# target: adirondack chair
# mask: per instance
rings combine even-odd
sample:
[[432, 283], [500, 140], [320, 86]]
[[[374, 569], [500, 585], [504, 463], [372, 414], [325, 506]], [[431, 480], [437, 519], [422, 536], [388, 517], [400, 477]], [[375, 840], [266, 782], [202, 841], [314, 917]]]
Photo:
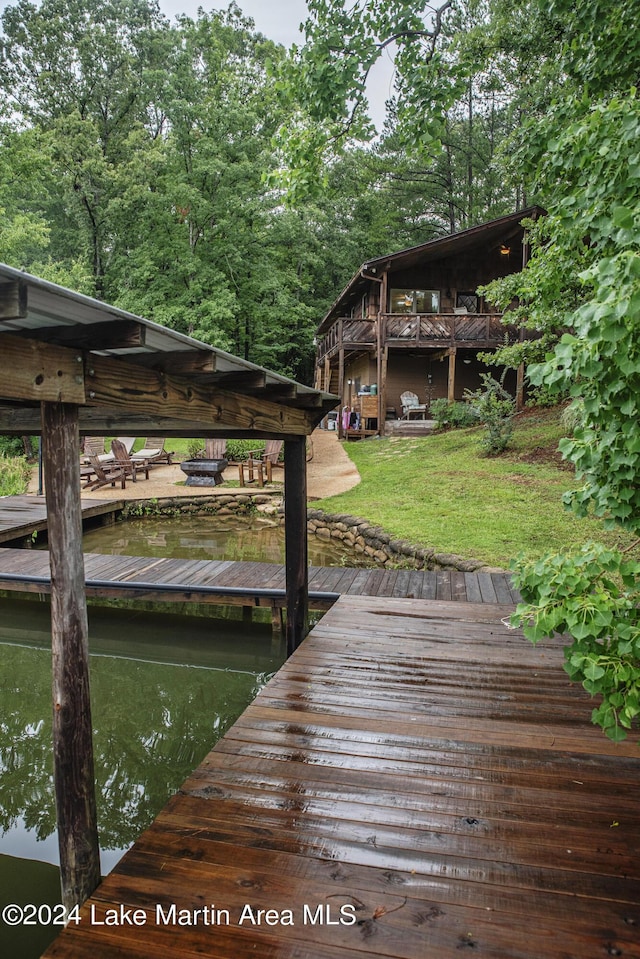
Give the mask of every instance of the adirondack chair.
[[134, 453], [129, 450], [133, 462], [147, 461], [150, 466], [165, 463], [171, 466], [174, 451], [166, 451], [164, 447], [165, 439], [153, 437], [143, 439], [143, 447]]
[[410, 420], [412, 415], [424, 419], [426, 415], [426, 404], [420, 404], [417, 395], [410, 391], [406, 391], [401, 394], [402, 411], [402, 419]]
[[267, 482], [272, 482], [273, 467], [284, 467], [284, 463], [279, 461], [279, 457], [283, 444], [282, 440], [267, 440], [265, 446], [265, 450], [250, 450], [246, 461], [239, 463], [239, 477], [241, 486], [245, 486], [245, 468], [248, 475], [248, 482], [252, 482], [257, 478], [258, 486], [262, 487], [266, 478]]
[[117, 439], [113, 439], [111, 446], [115, 463], [123, 472], [125, 477], [130, 476], [134, 483], [137, 481], [137, 475], [139, 472], [144, 473], [145, 478], [149, 480], [149, 464], [147, 460], [139, 460], [134, 462], [132, 458], [127, 451], [123, 443]]
[[205, 458], [209, 460], [222, 460], [227, 459], [226, 452], [227, 442], [227, 438], [213, 438], [205, 440]]
[[[88, 464], [90, 455], [96, 456], [101, 463], [106, 463], [113, 462], [114, 456], [112, 451], [105, 452], [104, 437], [99, 437], [88, 436], [84, 438], [83, 449], [83, 461]], [[135, 442], [135, 437], [118, 437], [118, 440], [124, 445], [126, 452], [130, 454]]]
[[114, 462], [101, 462], [97, 456], [93, 454], [88, 455], [89, 464], [85, 466], [81, 466], [81, 489], [94, 490], [107, 485], [115, 487], [116, 481], [120, 481], [122, 490], [126, 488], [126, 475], [124, 469]]

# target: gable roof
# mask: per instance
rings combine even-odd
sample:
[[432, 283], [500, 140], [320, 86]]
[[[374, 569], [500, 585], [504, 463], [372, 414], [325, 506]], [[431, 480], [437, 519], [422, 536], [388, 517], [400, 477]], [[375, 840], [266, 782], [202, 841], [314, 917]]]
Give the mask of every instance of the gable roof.
[[396, 252], [365, 261], [340, 294], [322, 320], [318, 328], [319, 333], [325, 332], [335, 319], [348, 313], [347, 305], [359, 298], [369, 286], [372, 277], [379, 277], [383, 272], [408, 268], [418, 263], [425, 263], [461, 253], [481, 243], [486, 248], [508, 242], [523, 232], [521, 222], [525, 219], [535, 219], [546, 213], [540, 206], [532, 206], [527, 208], [455, 233], [451, 234]]

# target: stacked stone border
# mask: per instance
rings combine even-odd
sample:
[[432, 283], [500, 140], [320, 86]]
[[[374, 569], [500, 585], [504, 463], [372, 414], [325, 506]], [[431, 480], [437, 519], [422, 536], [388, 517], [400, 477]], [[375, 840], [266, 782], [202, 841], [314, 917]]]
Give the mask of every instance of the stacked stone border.
[[[417, 546], [405, 540], [394, 538], [382, 528], [374, 525], [362, 518], [346, 514], [329, 514], [319, 509], [307, 509], [307, 527], [309, 532], [321, 539], [341, 541], [346, 548], [367, 556], [379, 565], [386, 567], [401, 567], [422, 570], [456, 570], [464, 572], [504, 572], [477, 559], [470, 559], [451, 553], [436, 552], [433, 548]], [[158, 516], [174, 516], [180, 514], [203, 514], [214, 515], [249, 514], [257, 511], [282, 517], [282, 491], [248, 491], [244, 489], [189, 498], [182, 496], [155, 499], [128, 501], [120, 514], [124, 518], [149, 515]]]
[[126, 501], [120, 514], [123, 519], [144, 516], [173, 516], [181, 514], [200, 514], [216, 515], [249, 514], [256, 511], [279, 513], [282, 499], [282, 491], [251, 491], [242, 490], [190, 497], [180, 496]]
[[468, 572], [504, 572], [475, 559], [467, 559], [455, 554], [436, 552], [433, 548], [415, 546], [407, 541], [392, 537], [383, 528], [376, 526], [361, 518], [343, 514], [333, 515], [320, 510], [310, 509], [308, 513], [308, 530], [323, 539], [338, 539], [356, 552], [365, 554], [381, 565], [388, 567], [402, 566], [408, 568], [427, 570], [447, 569]]

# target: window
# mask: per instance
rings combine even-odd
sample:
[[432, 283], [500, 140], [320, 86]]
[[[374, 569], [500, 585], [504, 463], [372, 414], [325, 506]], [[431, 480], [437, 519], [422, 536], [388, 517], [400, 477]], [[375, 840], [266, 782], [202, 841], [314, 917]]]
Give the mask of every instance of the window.
[[390, 313], [438, 313], [440, 310], [440, 291], [426, 290], [398, 289], [391, 289], [390, 302]]
[[479, 308], [479, 298], [477, 294], [460, 292], [456, 297], [456, 308], [460, 309], [464, 308], [467, 313], [477, 313]]

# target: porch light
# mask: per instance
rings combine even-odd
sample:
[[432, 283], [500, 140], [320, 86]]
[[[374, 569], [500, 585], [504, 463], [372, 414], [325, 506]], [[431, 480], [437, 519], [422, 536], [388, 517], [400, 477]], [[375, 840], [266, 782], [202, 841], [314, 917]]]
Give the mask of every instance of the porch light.
[[511, 251], [510, 247], [504, 244], [501, 244], [500, 249], [500, 255], [503, 256], [509, 256]]

